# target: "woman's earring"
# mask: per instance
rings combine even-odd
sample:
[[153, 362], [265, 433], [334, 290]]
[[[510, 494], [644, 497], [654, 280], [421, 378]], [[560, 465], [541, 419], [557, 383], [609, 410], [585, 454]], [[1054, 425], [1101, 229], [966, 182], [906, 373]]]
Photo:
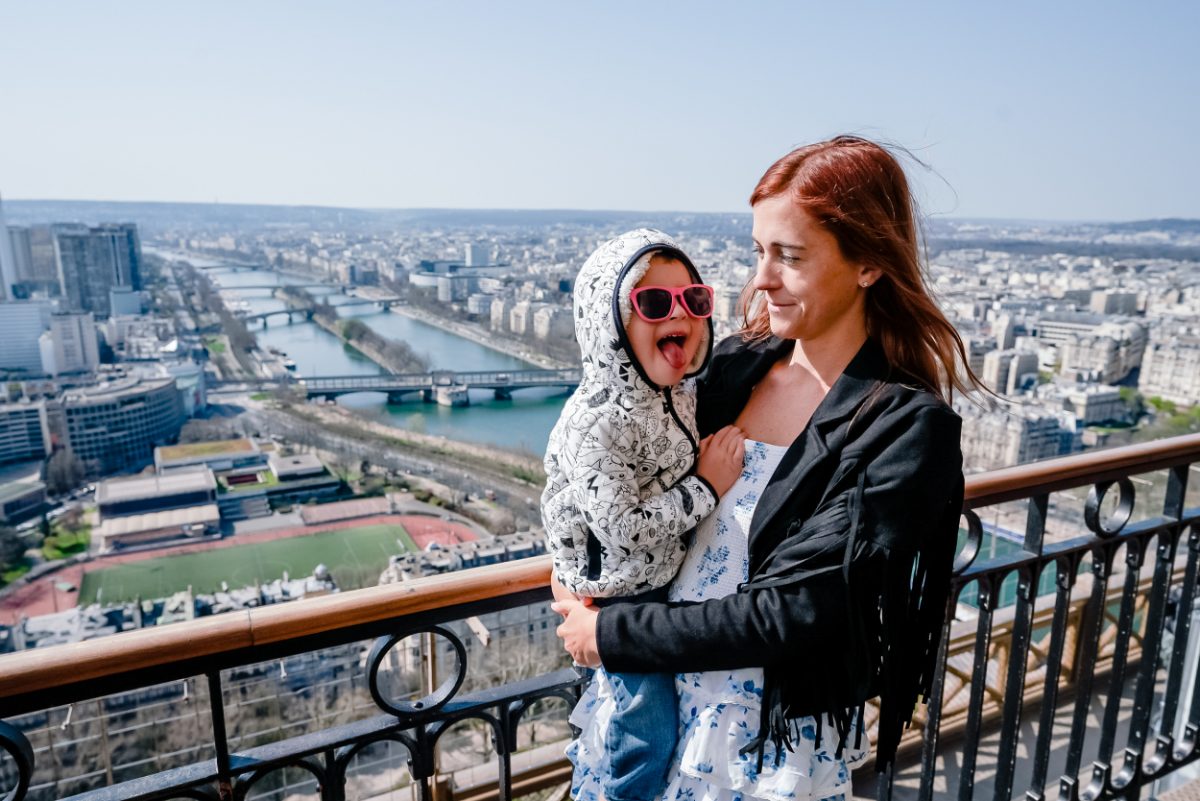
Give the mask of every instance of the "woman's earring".
[[860, 287], [864, 288], [868, 288], [870, 285], [870, 283], [865, 281], [860, 283]]

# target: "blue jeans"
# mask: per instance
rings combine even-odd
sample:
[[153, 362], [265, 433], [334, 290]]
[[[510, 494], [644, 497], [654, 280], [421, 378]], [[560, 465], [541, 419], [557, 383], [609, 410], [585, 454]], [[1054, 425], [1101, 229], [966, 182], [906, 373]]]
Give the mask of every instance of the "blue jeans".
[[677, 726], [678, 704], [673, 673], [608, 673], [614, 694], [614, 711], [608, 727], [605, 746], [608, 756], [608, 775], [603, 777], [601, 782], [607, 801], [653, 801], [664, 789], [667, 770], [672, 761], [678, 734]]
[[[614, 708], [607, 732], [605, 745], [608, 773], [600, 780], [607, 801], [652, 801], [664, 790], [667, 771], [672, 762], [678, 735], [678, 703], [674, 673], [608, 673], [614, 696]], [[616, 604], [666, 601], [666, 587], [631, 596], [595, 599], [596, 605], [601, 607]]]

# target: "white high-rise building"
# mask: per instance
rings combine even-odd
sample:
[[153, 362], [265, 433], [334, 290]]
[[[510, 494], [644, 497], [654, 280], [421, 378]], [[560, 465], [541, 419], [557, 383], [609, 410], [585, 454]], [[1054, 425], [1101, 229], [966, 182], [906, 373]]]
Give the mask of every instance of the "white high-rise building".
[[13, 285], [17, 283], [18, 277], [16, 260], [3, 210], [2, 198], [0, 201], [0, 300], [14, 300]]
[[487, 266], [489, 261], [487, 251], [483, 246], [473, 243], [467, 243], [464, 248], [464, 263], [466, 267], [481, 266]]
[[53, 306], [49, 301], [20, 301], [0, 304], [0, 370], [18, 371], [30, 375], [41, 375], [43, 371], [39, 346], [39, 338], [50, 326], [50, 319]]
[[51, 315], [50, 330], [40, 335], [39, 344], [43, 372], [53, 376], [62, 373], [95, 370], [99, 365], [99, 355], [96, 330], [92, 312]]

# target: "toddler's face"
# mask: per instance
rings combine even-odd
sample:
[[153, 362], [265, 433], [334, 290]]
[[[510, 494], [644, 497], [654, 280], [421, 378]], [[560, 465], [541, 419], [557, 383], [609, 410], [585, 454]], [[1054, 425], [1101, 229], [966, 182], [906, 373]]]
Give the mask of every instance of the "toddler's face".
[[[689, 315], [680, 302], [676, 302], [670, 316], [661, 322], [650, 323], [640, 318], [635, 310], [626, 326], [626, 333], [634, 355], [651, 381], [661, 387], [668, 387], [679, 383], [687, 373], [701, 344], [707, 321]], [[697, 283], [681, 261], [656, 256], [652, 257], [649, 269], [635, 288], [649, 286], [680, 287]]]

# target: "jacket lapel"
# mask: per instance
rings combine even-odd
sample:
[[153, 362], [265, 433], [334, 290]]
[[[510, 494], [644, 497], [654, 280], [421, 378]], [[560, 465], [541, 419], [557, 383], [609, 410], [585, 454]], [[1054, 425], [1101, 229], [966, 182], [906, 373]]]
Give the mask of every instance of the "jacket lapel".
[[788, 449], [760, 497], [751, 521], [749, 541], [753, 572], [757, 555], [755, 543], [765, 531], [773, 530], [773, 521], [785, 507], [792, 506], [811, 514], [812, 497], [819, 497], [824, 488], [805, 481], [807, 477], [830, 458], [839, 458], [845, 425], [841, 425], [856, 412], [874, 387], [887, 373], [887, 362], [881, 348], [872, 340], [868, 339], [821, 402], [802, 432]]

